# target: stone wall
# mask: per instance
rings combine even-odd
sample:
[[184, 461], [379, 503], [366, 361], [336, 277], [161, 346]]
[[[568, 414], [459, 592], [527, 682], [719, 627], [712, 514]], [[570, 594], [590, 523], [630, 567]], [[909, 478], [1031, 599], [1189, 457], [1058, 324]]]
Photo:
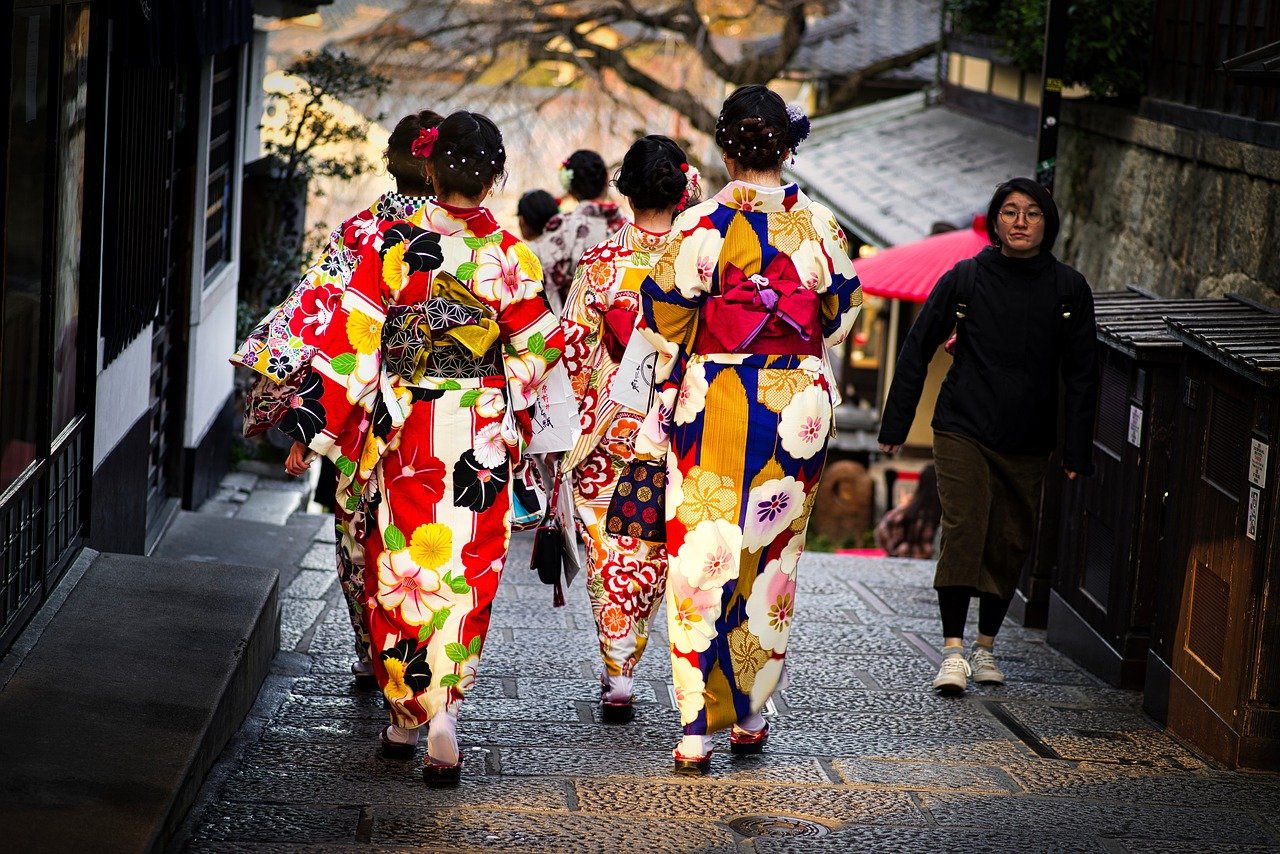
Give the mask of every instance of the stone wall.
[[1234, 292], [1266, 304], [1280, 306], [1280, 150], [1225, 139], [1153, 121], [1114, 107], [1076, 102], [1065, 106], [1055, 194], [1064, 218], [1057, 250], [1061, 258], [1085, 274], [1095, 291], [1120, 289], [1131, 283], [1166, 297], [1212, 297]]

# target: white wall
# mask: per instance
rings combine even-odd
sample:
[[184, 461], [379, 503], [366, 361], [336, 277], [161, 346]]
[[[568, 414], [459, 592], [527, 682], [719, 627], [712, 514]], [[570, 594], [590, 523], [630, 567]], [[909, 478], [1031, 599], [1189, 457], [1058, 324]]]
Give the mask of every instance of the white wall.
[[[152, 327], [148, 324], [144, 331], [120, 353], [115, 360], [98, 374], [96, 385], [94, 437], [94, 466], [95, 471], [134, 424], [145, 414], [149, 407]], [[99, 364], [102, 360], [100, 343]]]
[[[236, 345], [235, 336], [237, 294], [240, 269], [240, 244], [245, 132], [237, 134], [231, 208], [230, 261], [210, 271], [204, 269], [203, 252], [193, 252], [191, 273], [192, 291], [190, 303], [185, 418], [183, 429], [183, 447], [194, 448], [203, 440], [233, 389], [233, 370], [227, 359]], [[205, 59], [201, 76], [202, 93], [198, 137], [196, 189], [193, 209], [203, 213], [207, 200], [208, 141], [210, 121], [209, 105], [212, 82], [212, 59]], [[237, 108], [241, 131], [251, 122], [256, 126], [258, 119], [248, 108], [244, 96], [247, 87], [242, 83], [252, 68], [248, 47], [241, 49]], [[201, 248], [205, 242], [205, 221], [199, 214], [194, 224], [193, 245]]]

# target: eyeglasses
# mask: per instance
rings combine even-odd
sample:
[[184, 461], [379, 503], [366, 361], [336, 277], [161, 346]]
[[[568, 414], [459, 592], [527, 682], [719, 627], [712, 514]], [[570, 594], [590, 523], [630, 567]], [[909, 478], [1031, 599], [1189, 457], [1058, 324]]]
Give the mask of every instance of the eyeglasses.
[[1010, 224], [1015, 223], [1020, 215], [1024, 216], [1029, 225], [1036, 225], [1043, 221], [1044, 215], [1043, 211], [1036, 209], [1022, 210], [1014, 208], [1002, 208], [999, 212], [999, 216], [1002, 222]]

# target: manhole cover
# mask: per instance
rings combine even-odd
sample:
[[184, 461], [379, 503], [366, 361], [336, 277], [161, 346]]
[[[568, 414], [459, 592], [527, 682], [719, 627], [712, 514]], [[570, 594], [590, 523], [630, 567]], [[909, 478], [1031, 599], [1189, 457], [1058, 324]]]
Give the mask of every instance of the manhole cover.
[[750, 815], [729, 820], [728, 825], [741, 835], [749, 837], [818, 837], [826, 835], [829, 831], [827, 827], [815, 821], [788, 816]]

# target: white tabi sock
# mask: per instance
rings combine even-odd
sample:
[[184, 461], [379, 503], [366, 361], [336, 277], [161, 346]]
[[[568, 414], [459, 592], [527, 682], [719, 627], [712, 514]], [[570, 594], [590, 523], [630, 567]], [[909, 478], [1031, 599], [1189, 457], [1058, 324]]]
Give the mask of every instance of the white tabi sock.
[[430, 760], [436, 764], [449, 765], [455, 765], [459, 760], [459, 751], [456, 736], [456, 717], [444, 710], [436, 713], [429, 722], [427, 741], [427, 752]]
[[689, 759], [696, 759], [706, 755], [711, 750], [713, 742], [711, 736], [697, 735], [687, 735], [682, 737], [676, 751], [683, 757]]
[[388, 740], [400, 744], [417, 744], [419, 738], [420, 728], [407, 729], [391, 724], [386, 731]]
[[739, 729], [757, 733], [763, 729], [766, 723], [764, 717], [758, 712], [750, 715], [738, 721], [737, 726]]
[[615, 677], [607, 677], [603, 699], [613, 703], [624, 703], [632, 700], [633, 684], [633, 677], [620, 675]]

